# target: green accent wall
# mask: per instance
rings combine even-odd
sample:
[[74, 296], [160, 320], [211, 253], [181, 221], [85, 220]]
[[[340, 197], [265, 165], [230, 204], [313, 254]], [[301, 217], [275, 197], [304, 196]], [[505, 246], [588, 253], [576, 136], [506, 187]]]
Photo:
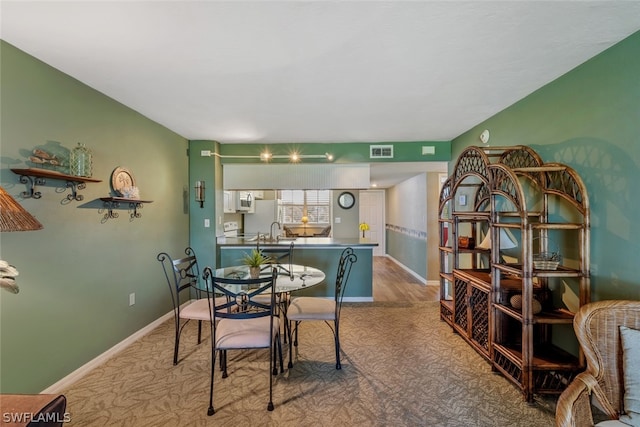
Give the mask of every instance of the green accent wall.
[[635, 225], [640, 207], [640, 86], [640, 31], [631, 36], [458, 137], [453, 142], [453, 159], [457, 158], [464, 148], [471, 145], [480, 145], [479, 136], [483, 129], [488, 129], [491, 135], [489, 145], [494, 146], [523, 145], [532, 146], [546, 162], [562, 162], [574, 168], [582, 177], [589, 193], [591, 208], [591, 247], [592, 299], [640, 299], [640, 228]]
[[[223, 215], [222, 173], [219, 158], [214, 156], [202, 156], [200, 152], [205, 151], [217, 152], [219, 144], [212, 141], [189, 141], [189, 183], [192, 195], [190, 199], [191, 210], [189, 236], [190, 245], [196, 254], [201, 270], [206, 266], [216, 268], [217, 262], [216, 250], [217, 252], [216, 236], [223, 234], [222, 220]], [[202, 208], [195, 198], [193, 191], [196, 181], [205, 181], [205, 201]], [[209, 220], [209, 227], [205, 227], [205, 220]]]
[[[38, 393], [50, 386], [171, 310], [168, 288], [156, 256], [161, 250], [179, 256], [189, 243], [189, 194], [187, 140], [112, 99], [0, 40], [1, 91], [0, 184], [45, 226], [41, 231], [1, 233], [0, 258], [16, 266], [20, 274], [17, 278], [20, 294], [0, 291], [0, 392], [5, 393]], [[89, 184], [78, 192], [85, 197], [82, 201], [67, 201], [63, 181], [50, 180], [37, 188], [43, 195], [39, 200], [19, 198], [26, 188], [9, 168], [28, 168], [26, 161], [35, 147], [63, 156], [80, 141], [93, 151], [93, 177], [103, 182]], [[142, 198], [153, 201], [141, 210], [142, 217], [131, 220], [127, 208], [118, 210], [119, 218], [105, 220], [101, 198], [110, 195], [110, 173], [119, 165], [128, 168], [134, 176]], [[136, 293], [136, 305], [129, 306], [129, 293]]]

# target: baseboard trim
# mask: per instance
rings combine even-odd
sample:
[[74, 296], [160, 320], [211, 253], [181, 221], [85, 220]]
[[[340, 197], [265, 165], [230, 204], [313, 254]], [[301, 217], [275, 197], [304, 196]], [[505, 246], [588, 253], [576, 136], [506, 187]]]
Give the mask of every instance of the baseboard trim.
[[139, 339], [143, 337], [151, 332], [167, 320], [173, 318], [174, 314], [173, 309], [171, 311], [142, 328], [85, 364], [42, 391], [41, 394], [55, 394], [60, 393], [94, 369], [104, 363], [109, 359], [125, 349]]
[[391, 260], [403, 269], [413, 276], [424, 285], [428, 285], [429, 284], [426, 279], [419, 275], [396, 259], [388, 254], [384, 255]]

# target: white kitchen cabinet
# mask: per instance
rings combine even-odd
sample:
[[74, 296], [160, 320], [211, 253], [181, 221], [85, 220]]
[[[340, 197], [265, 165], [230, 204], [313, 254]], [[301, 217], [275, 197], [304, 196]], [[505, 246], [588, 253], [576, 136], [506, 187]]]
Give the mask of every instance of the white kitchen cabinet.
[[234, 191], [224, 191], [224, 213], [235, 213], [236, 211], [236, 192]]

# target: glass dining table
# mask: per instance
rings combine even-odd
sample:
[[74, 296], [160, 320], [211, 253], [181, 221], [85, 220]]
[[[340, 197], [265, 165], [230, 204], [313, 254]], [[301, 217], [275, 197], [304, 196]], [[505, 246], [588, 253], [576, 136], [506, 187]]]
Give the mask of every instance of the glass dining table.
[[[317, 268], [303, 265], [293, 264], [274, 264], [278, 272], [275, 287], [275, 293], [279, 294], [291, 292], [312, 287], [321, 283], [325, 280], [325, 273]], [[237, 266], [223, 267], [215, 270], [214, 275], [219, 278], [244, 279], [250, 279], [249, 267], [245, 265], [239, 265]], [[230, 291], [236, 293], [250, 290], [247, 285], [241, 285], [229, 284], [224, 286]], [[268, 267], [262, 270], [261, 275], [268, 276], [272, 269]]]

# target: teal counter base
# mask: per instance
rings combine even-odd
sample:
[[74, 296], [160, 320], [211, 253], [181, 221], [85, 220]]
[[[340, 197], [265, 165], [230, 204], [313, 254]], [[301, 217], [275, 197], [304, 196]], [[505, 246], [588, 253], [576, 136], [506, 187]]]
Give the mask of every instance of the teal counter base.
[[[334, 297], [334, 289], [338, 263], [342, 252], [346, 248], [342, 246], [326, 246], [320, 247], [307, 246], [294, 248], [293, 263], [297, 264], [306, 265], [320, 269], [325, 273], [326, 277], [325, 281], [306, 290], [296, 291], [292, 296], [303, 296]], [[352, 246], [357, 257], [357, 261], [353, 265], [347, 286], [345, 290], [344, 301], [359, 302], [366, 302], [373, 301], [372, 283], [373, 277], [373, 246], [358, 247]], [[232, 246], [220, 246], [221, 260], [221, 266], [226, 267], [240, 264], [243, 255], [253, 249], [255, 245], [240, 247], [236, 244]]]

